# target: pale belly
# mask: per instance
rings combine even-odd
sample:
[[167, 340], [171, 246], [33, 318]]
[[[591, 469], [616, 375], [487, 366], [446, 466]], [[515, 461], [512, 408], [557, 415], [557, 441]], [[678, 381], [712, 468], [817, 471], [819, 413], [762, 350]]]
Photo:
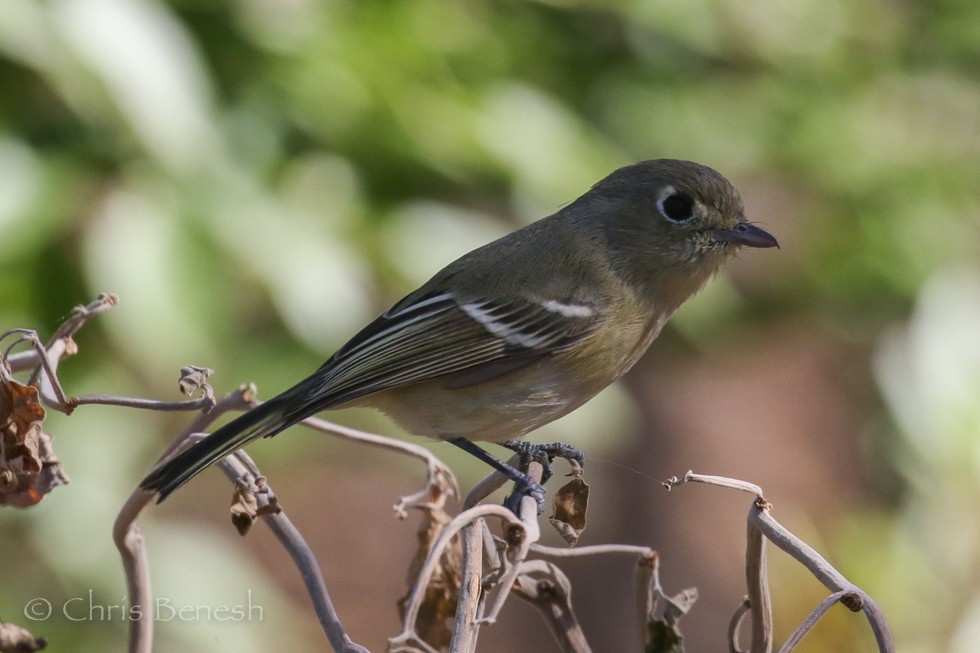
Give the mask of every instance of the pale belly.
[[440, 439], [462, 438], [496, 442], [520, 437], [572, 411], [602, 389], [598, 388], [593, 392], [557, 392], [552, 384], [543, 384], [527, 378], [527, 383], [515, 383], [518, 379], [510, 379], [506, 386], [501, 383], [488, 383], [466, 389], [448, 390], [435, 381], [403, 387], [371, 397], [370, 405], [383, 411], [403, 428], [412, 433]]

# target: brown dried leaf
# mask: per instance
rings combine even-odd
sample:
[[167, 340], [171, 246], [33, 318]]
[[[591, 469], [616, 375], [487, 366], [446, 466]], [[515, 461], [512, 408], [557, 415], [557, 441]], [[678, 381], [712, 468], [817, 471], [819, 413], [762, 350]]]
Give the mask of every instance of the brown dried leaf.
[[34, 505], [56, 486], [69, 482], [53, 452], [51, 436], [42, 432], [41, 428], [45, 413], [36, 387], [24, 385], [10, 380], [0, 383], [0, 505], [9, 505], [22, 508]]
[[586, 527], [589, 486], [580, 477], [576, 477], [556, 492], [553, 499], [553, 507], [554, 513], [549, 521], [564, 539], [569, 546], [574, 546]]
[[0, 384], [0, 428], [6, 437], [9, 433], [11, 438], [5, 437], [4, 444], [11, 442], [23, 443], [26, 436], [34, 426], [38, 426], [45, 416], [45, 411], [39, 400], [39, 394], [36, 387], [24, 385], [12, 380]]
[[254, 495], [244, 483], [236, 483], [233, 493], [230, 509], [232, 522], [239, 534], [243, 536], [247, 534], [259, 515], [259, 510], [257, 500]]
[[[445, 548], [426, 588], [416, 623], [416, 632], [421, 639], [436, 650], [444, 650], [450, 645], [461, 580], [462, 552], [458, 534]], [[409, 568], [409, 592], [398, 601], [399, 612], [404, 613], [405, 604], [433, 544], [451, 519], [443, 510], [426, 510], [417, 535], [419, 546]]]

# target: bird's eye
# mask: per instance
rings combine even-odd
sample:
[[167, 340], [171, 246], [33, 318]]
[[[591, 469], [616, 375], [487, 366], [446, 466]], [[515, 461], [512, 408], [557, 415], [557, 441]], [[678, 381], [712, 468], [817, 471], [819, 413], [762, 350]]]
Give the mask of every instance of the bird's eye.
[[693, 217], [694, 201], [690, 196], [682, 193], [672, 193], [658, 200], [658, 207], [663, 216], [674, 222], [684, 222]]

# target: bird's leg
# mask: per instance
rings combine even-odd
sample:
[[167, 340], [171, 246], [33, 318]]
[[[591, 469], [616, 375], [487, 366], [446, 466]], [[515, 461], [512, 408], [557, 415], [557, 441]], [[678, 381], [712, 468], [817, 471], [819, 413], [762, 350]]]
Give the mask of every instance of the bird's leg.
[[542, 483], [546, 482], [553, 474], [552, 462], [554, 458], [559, 457], [577, 461], [580, 465], [584, 465], [584, 454], [570, 445], [559, 442], [544, 444], [535, 444], [521, 440], [514, 439], [499, 443], [504, 447], [510, 449], [521, 456], [521, 465], [526, 469], [527, 465], [533, 460], [540, 462], [544, 469], [542, 476]]
[[538, 507], [538, 514], [544, 513], [546, 492], [542, 486], [527, 474], [502, 461], [472, 442], [463, 438], [455, 438], [448, 441], [489, 465], [515, 483], [515, 490], [505, 501], [503, 505], [519, 516], [520, 499], [524, 496], [530, 496], [535, 499]]

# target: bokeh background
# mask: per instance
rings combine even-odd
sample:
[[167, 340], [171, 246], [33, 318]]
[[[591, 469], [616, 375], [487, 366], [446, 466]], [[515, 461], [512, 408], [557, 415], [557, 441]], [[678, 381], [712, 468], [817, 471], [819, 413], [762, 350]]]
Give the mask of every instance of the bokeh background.
[[[658, 548], [668, 590], [697, 586], [702, 597], [683, 624], [692, 651], [721, 650], [727, 618], [740, 599], [747, 497], [700, 486], [665, 494], [658, 481], [691, 468], [760, 483], [781, 520], [881, 602], [905, 653], [980, 651], [980, 4], [972, 0], [554, 0], [549, 2], [401, 0], [3, 0], [0, 4], [0, 328], [30, 327], [49, 335], [72, 306], [113, 291], [122, 302], [79, 333], [80, 355], [63, 364], [68, 393], [103, 392], [177, 400], [177, 370], [187, 362], [213, 368], [220, 395], [250, 380], [266, 398], [312, 370], [359, 327], [457, 255], [561, 207], [617, 166], [657, 156], [693, 159], [720, 169], [741, 188], [750, 216], [780, 237], [782, 250], [749, 251], [681, 311], [628, 379], [539, 437], [567, 440], [587, 451], [594, 502], [583, 544], [626, 542]], [[71, 482], [29, 510], [0, 509], [0, 619], [26, 625], [60, 651], [122, 650], [127, 632], [119, 613], [88, 613], [88, 606], [125, 605], [125, 586], [109, 529], [125, 497], [189, 416], [88, 406], [46, 421]], [[378, 651], [399, 628], [395, 606], [415, 544], [415, 520], [397, 521], [389, 506], [419, 488], [424, 472], [417, 463], [298, 430], [250, 449], [321, 561], [332, 595], [355, 640]], [[322, 651], [326, 646], [295, 571], [263, 526], [242, 540], [227, 523], [228, 487], [220, 473], [209, 472], [144, 517], [156, 594], [173, 605], [259, 605], [262, 615], [244, 623], [176, 619], [156, 624], [160, 651]], [[597, 652], [637, 650], [632, 614], [632, 566], [621, 559], [568, 563], [576, 608]], [[806, 573], [775, 551], [770, 560], [778, 634], [783, 638], [825, 593]], [[516, 602], [483, 635], [483, 650], [555, 651], [543, 622]], [[861, 618], [838, 607], [799, 651], [872, 650]], [[448, 446], [432, 445], [468, 487], [487, 471]], [[398, 431], [377, 414], [351, 411], [333, 415], [338, 421], [393, 435]], [[54, 605], [52, 618], [33, 622], [22, 613], [39, 596]]]

